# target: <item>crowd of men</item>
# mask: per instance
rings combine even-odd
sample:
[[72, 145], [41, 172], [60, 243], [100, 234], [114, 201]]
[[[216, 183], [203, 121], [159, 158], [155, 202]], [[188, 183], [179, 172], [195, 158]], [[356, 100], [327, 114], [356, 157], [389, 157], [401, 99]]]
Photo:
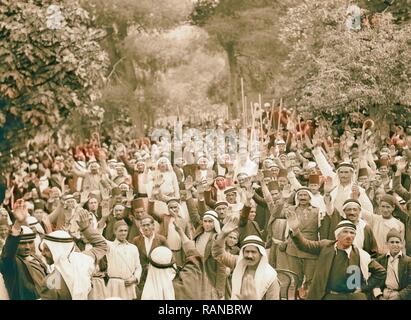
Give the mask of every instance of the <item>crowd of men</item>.
[[[8, 172], [4, 173], [7, 190], [0, 209], [0, 299], [98, 299], [155, 300], [194, 299], [198, 300], [253, 299], [277, 300], [287, 296], [279, 275], [283, 273], [293, 274], [298, 299], [333, 300], [407, 300], [411, 297], [411, 160], [409, 128], [395, 126], [386, 137], [361, 114], [354, 114], [337, 124], [322, 118], [303, 121], [288, 111], [274, 112], [270, 104], [265, 104], [247, 131], [247, 139], [255, 137], [260, 143], [257, 149], [241, 148], [228, 152], [226, 148], [210, 148], [206, 134], [181, 140], [182, 152], [174, 152], [175, 143], [161, 137], [136, 139], [124, 138], [123, 142], [103, 140], [97, 135], [77, 146], [32, 148], [15, 157]], [[224, 130], [234, 128], [236, 124], [220, 121], [201, 125], [200, 130], [212, 125]]]

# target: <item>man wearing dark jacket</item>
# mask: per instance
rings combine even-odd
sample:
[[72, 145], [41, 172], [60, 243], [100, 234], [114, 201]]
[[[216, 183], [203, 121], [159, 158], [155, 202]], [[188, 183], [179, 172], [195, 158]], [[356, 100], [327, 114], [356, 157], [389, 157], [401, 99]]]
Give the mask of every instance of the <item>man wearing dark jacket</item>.
[[387, 244], [389, 249], [388, 253], [377, 258], [376, 261], [380, 263], [387, 271], [384, 283], [381, 287], [374, 290], [374, 294], [378, 299], [385, 300], [411, 300], [411, 258], [402, 253], [403, 245], [401, 238], [401, 236], [397, 230], [393, 229], [387, 234]]
[[288, 220], [289, 227], [292, 231], [292, 239], [298, 248], [313, 254], [319, 255], [317, 265], [308, 295], [308, 300], [365, 300], [372, 289], [380, 287], [386, 275], [385, 269], [377, 262], [371, 259], [370, 255], [365, 251], [354, 246], [353, 243], [356, 233], [356, 226], [351, 222], [347, 220], [341, 221], [337, 226], [335, 233], [336, 241], [327, 240], [313, 241], [305, 239], [299, 231], [299, 223], [298, 219], [294, 213], [290, 213]]
[[9, 296], [11, 300], [34, 300], [40, 298], [41, 286], [46, 276], [47, 268], [40, 258], [34, 254], [34, 243], [35, 235], [29, 227], [24, 226], [28, 213], [23, 200], [17, 200], [13, 214], [15, 218], [15, 222], [5, 243], [0, 260], [0, 271], [3, 275], [4, 280]]

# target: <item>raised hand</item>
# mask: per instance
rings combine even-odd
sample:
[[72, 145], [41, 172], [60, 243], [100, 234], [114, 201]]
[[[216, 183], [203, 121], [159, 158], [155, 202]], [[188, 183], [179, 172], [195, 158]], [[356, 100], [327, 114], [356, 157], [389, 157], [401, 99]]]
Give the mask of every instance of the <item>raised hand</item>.
[[191, 176], [187, 176], [189, 177], [186, 177], [185, 182], [184, 180], [185, 190], [187, 190], [188, 191], [192, 189], [193, 187], [193, 178]]
[[102, 213], [102, 217], [106, 218], [107, 217], [110, 215], [110, 204], [108, 199], [103, 199], [101, 202]]
[[103, 188], [101, 192], [102, 198], [104, 200], [109, 200], [110, 198], [109, 189], [105, 188]]
[[91, 217], [89, 212], [86, 210], [80, 207], [77, 207], [76, 211], [77, 211], [79, 218], [78, 222], [77, 220], [78, 227], [79, 225], [80, 230], [83, 230], [87, 228], [90, 224]]
[[397, 171], [403, 172], [405, 169], [407, 165], [407, 162], [405, 158], [401, 158], [397, 163]]
[[354, 184], [352, 188], [351, 198], [352, 197], [354, 199], [358, 200], [360, 195], [360, 193], [358, 185]]
[[24, 200], [25, 199], [18, 199], [15, 203], [13, 207], [13, 215], [16, 221], [17, 221], [21, 224], [25, 224], [28, 216], [28, 211], [26, 203]]
[[129, 189], [126, 194], [127, 201], [132, 201], [134, 197], [133, 189]]
[[238, 228], [239, 224], [239, 218], [236, 216], [231, 216], [224, 225], [221, 230], [221, 232], [225, 235], [227, 235], [233, 231]]
[[300, 224], [300, 222], [295, 212], [296, 211], [290, 210], [287, 207], [287, 221], [289, 228], [293, 231], [297, 230], [299, 228]]
[[255, 178], [255, 180], [261, 183], [264, 181], [264, 175], [262, 171], [260, 170], [259, 170]]
[[87, 190], [83, 191], [82, 191], [80, 195], [80, 203], [84, 204], [85, 203], [87, 202], [90, 192]]

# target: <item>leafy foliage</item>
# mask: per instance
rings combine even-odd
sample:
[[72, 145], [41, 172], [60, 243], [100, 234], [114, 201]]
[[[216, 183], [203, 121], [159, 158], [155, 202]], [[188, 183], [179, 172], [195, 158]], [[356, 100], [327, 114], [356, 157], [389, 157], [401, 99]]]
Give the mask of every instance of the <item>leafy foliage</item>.
[[[7, 138], [7, 131], [13, 127], [15, 121], [21, 121], [26, 128], [25, 140], [40, 130], [58, 129], [63, 119], [69, 116], [72, 111], [77, 108], [88, 108], [91, 104], [97, 88], [104, 80], [104, 76], [108, 62], [108, 57], [101, 49], [98, 42], [105, 36], [104, 31], [90, 27], [90, 20], [87, 12], [80, 8], [76, 1], [71, 1], [67, 3], [63, 1], [57, 2], [61, 19], [53, 20], [52, 16], [56, 1], [52, 8], [49, 1], [13, 1], [3, 0], [0, 4], [0, 14], [3, 18], [0, 22], [0, 59], [4, 62], [0, 66], [0, 97], [3, 101], [0, 116]], [[18, 141], [23, 144], [24, 138]]]
[[296, 102], [300, 109], [335, 114], [346, 112], [357, 111], [365, 108], [372, 114], [395, 117], [394, 110], [395, 105], [411, 105], [411, 96], [408, 84], [411, 77], [411, 25], [394, 25], [392, 14], [386, 13], [378, 14], [369, 27], [363, 23], [361, 31], [348, 31], [345, 26], [345, 18], [346, 2], [341, 0], [326, 0], [328, 1], [305, 2], [294, 9], [290, 9], [284, 19], [284, 27], [282, 31], [282, 39], [288, 44], [292, 44], [292, 50], [286, 65], [292, 73], [289, 97], [296, 98]]

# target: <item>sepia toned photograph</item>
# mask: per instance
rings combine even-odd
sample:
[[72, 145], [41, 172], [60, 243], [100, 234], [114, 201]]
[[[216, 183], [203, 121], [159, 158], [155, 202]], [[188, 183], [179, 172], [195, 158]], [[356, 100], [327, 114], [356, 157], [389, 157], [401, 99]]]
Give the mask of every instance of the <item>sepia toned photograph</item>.
[[[106, 300], [144, 300], [155, 319], [175, 317], [188, 318], [217, 315], [264, 316], [259, 300], [322, 300], [411, 300], [411, 0], [0, 0], [0, 300]], [[142, 302], [132, 301], [132, 305], [145, 308]]]

